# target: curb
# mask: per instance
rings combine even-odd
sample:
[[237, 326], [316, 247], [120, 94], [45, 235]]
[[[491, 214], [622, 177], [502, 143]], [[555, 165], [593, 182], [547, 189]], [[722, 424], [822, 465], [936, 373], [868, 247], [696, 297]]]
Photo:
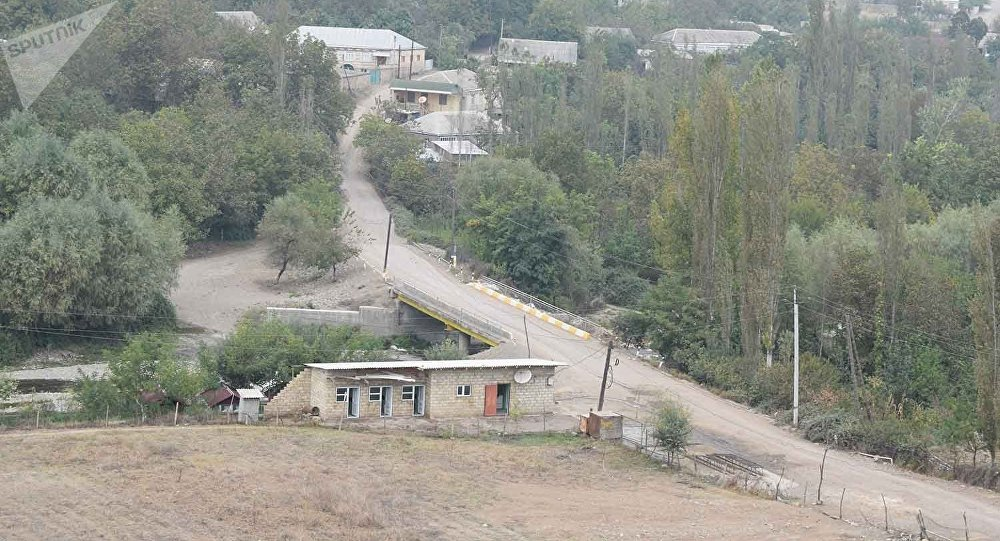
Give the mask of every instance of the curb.
[[504, 303], [519, 309], [531, 315], [580, 338], [587, 340], [591, 338], [590, 333], [555, 318], [544, 312], [526, 304], [516, 299], [509, 297], [484, 286], [477, 282], [469, 284], [477, 290]]

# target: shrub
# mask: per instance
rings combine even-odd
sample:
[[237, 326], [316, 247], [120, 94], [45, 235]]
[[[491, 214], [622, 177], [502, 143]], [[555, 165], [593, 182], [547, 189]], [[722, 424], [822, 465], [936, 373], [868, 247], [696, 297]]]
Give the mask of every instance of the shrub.
[[659, 408], [656, 415], [656, 436], [660, 443], [660, 447], [668, 453], [668, 463], [672, 463], [677, 459], [679, 454], [685, 451], [692, 430], [689, 415], [683, 408], [672, 402], [668, 401]]
[[426, 349], [423, 356], [428, 360], [459, 360], [464, 359], [468, 356], [458, 346], [453, 340], [447, 339], [439, 344], [434, 345]]

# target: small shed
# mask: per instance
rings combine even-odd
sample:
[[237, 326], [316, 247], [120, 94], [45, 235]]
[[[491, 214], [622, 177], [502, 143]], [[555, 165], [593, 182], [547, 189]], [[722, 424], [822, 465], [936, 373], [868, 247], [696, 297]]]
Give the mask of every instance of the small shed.
[[476, 158], [488, 155], [488, 153], [469, 140], [436, 140], [431, 142], [431, 149], [445, 161], [451, 162], [466, 161], [470, 161]]
[[262, 406], [261, 405], [266, 399], [264, 395], [260, 390], [254, 389], [237, 389], [237, 395], [239, 399], [238, 422], [243, 423], [253, 423], [259, 420]]

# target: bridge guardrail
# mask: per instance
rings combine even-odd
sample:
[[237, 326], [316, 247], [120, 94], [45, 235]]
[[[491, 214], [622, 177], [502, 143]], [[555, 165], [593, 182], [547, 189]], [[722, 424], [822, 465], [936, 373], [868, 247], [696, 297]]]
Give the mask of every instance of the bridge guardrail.
[[482, 285], [504, 295], [518, 300], [525, 304], [530, 305], [562, 321], [587, 332], [594, 336], [602, 339], [614, 335], [610, 330], [593, 321], [558, 307], [513, 287], [484, 276], [477, 278]]
[[427, 308], [438, 312], [443, 316], [451, 319], [487, 337], [494, 339], [499, 342], [513, 340], [513, 335], [499, 324], [486, 319], [454, 306], [416, 287], [404, 282], [396, 282], [392, 287], [398, 293], [422, 304]]

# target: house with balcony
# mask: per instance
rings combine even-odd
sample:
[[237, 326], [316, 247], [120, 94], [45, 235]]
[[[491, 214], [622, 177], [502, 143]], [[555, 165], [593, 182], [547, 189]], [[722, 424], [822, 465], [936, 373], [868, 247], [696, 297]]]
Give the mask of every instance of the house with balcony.
[[463, 92], [459, 85], [452, 83], [423, 80], [413, 80], [393, 79], [389, 85], [395, 101], [396, 110], [408, 116], [421, 116], [436, 112], [456, 112], [461, 110]]

